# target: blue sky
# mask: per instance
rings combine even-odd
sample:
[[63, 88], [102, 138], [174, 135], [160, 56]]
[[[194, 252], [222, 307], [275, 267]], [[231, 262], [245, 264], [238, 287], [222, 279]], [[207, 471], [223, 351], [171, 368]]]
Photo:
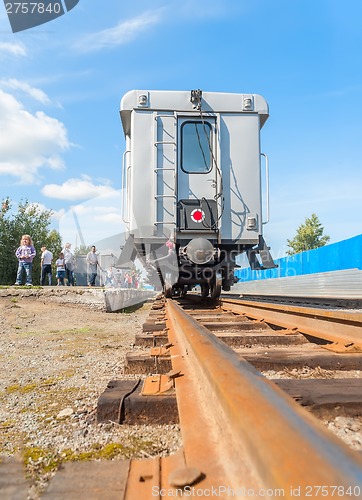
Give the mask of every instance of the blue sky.
[[271, 221], [264, 229], [264, 235], [276, 258], [285, 254], [287, 238], [293, 238], [299, 225], [314, 212], [318, 215], [333, 243], [361, 233], [362, 183], [361, 129], [362, 103], [362, 2], [358, 0], [192, 0], [132, 0], [81, 0], [72, 11], [47, 24], [15, 34], [11, 30], [3, 4], [0, 11], [0, 197], [10, 196], [14, 203], [26, 198], [54, 211], [54, 223], [66, 240], [78, 245], [71, 207], [77, 212], [86, 244], [122, 231], [119, 213], [122, 157], [124, 141], [119, 115], [119, 103], [123, 94], [132, 89], [189, 90], [197, 88], [212, 91], [262, 94], [269, 104], [270, 117], [262, 131], [262, 150], [269, 155]]

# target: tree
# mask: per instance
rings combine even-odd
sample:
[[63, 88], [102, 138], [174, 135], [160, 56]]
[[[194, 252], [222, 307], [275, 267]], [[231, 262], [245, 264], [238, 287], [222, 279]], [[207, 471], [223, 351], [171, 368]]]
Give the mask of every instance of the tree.
[[15, 252], [19, 245], [22, 234], [29, 234], [32, 238], [37, 254], [33, 262], [32, 276], [34, 284], [39, 283], [41, 267], [40, 262], [41, 250], [41, 246], [46, 245], [56, 258], [62, 247], [61, 235], [55, 230], [49, 229], [52, 210], [41, 210], [38, 205], [29, 203], [27, 200], [18, 204], [18, 210], [14, 214], [11, 210], [12, 206], [10, 198], [6, 198], [2, 202], [0, 213], [0, 284], [10, 285], [15, 283], [17, 268], [17, 260], [15, 256]]
[[92, 246], [80, 245], [80, 247], [76, 247], [74, 251], [74, 255], [75, 257], [83, 255], [87, 255], [91, 250]]
[[[0, 253], [1, 257], [0, 262], [0, 284], [7, 284], [9, 279], [8, 274], [9, 274], [9, 270], [16, 266], [16, 259], [13, 250], [13, 240], [10, 233], [10, 227], [11, 225], [7, 215], [11, 208], [11, 203], [9, 198], [5, 198], [2, 202], [0, 213]], [[12, 281], [14, 283], [16, 275]]]
[[297, 230], [296, 236], [291, 240], [287, 239], [288, 246], [292, 249], [287, 251], [287, 255], [292, 255], [300, 252], [317, 248], [321, 247], [326, 245], [330, 239], [330, 237], [326, 235], [323, 236], [324, 228], [316, 214], [313, 213], [310, 218], [306, 218], [304, 224], [301, 224]]

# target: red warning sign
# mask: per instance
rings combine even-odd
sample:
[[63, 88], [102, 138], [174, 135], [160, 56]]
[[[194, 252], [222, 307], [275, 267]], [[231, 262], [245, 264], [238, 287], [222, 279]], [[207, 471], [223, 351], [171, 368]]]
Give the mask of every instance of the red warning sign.
[[200, 223], [205, 219], [205, 215], [204, 211], [198, 208], [193, 210], [190, 215], [193, 222]]

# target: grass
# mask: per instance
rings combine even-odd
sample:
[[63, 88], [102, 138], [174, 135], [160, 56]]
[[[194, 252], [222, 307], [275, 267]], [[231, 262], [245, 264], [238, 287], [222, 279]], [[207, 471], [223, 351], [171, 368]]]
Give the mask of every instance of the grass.
[[[11, 384], [5, 388], [4, 392], [0, 393], [0, 401], [8, 395], [16, 393], [19, 394], [25, 394], [40, 388], [47, 389], [58, 384], [58, 383], [70, 378], [74, 375], [74, 370], [70, 369], [64, 371], [59, 375], [35, 382], [23, 385], [17, 384]], [[69, 392], [79, 391], [78, 387], [68, 388], [59, 389], [65, 394]], [[45, 393], [44, 390], [41, 394], [41, 397], [44, 398]], [[53, 388], [53, 393], [55, 392]]]
[[89, 327], [82, 327], [78, 328], [74, 328], [59, 330], [50, 330], [49, 333], [54, 334], [84, 334], [91, 333], [91, 328]]
[[27, 384], [22, 386], [19, 384], [15, 384], [8, 386], [5, 390], [6, 394], [10, 394], [16, 392], [20, 394], [24, 394], [32, 391], [37, 388], [38, 384], [34, 383], [30, 383], [32, 384]]
[[28, 446], [20, 450], [21, 454], [27, 473], [27, 477], [36, 483], [45, 476], [54, 472], [58, 469], [60, 465], [69, 462], [82, 462], [100, 460], [127, 459], [132, 457], [148, 455], [148, 451], [152, 453], [153, 442], [133, 437], [127, 445], [113, 442], [102, 445], [95, 442], [87, 451], [75, 451], [69, 448], [61, 451], [48, 448], [43, 448], [35, 446]]

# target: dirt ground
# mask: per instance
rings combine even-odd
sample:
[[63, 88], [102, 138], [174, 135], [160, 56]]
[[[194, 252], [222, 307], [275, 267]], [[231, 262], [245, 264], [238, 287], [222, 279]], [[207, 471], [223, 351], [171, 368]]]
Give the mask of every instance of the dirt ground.
[[[111, 333], [120, 331], [120, 313], [108, 313], [100, 312], [98, 305], [94, 305], [66, 304], [55, 302], [53, 297], [49, 296], [37, 297], [25, 297], [13, 295], [0, 298], [0, 333], [15, 334], [17, 335], [31, 332], [44, 333], [49, 332], [54, 333], [79, 328], [93, 328], [102, 330], [106, 325]], [[134, 312], [133, 314], [123, 315], [122, 319], [129, 318], [121, 325], [130, 324], [134, 327], [130, 333], [134, 335], [139, 327], [138, 318], [146, 317], [150, 307], [146, 305], [142, 308], [141, 312]]]
[[142, 457], [167, 454], [180, 447], [179, 426], [125, 426], [112, 423], [96, 424], [96, 407], [98, 398], [112, 379], [122, 378], [125, 354], [132, 348], [134, 337], [149, 314], [151, 304], [147, 303], [139, 309], [120, 313], [105, 313], [98, 306], [54, 302], [50, 296], [37, 296], [34, 290], [35, 296], [7, 295], [0, 298], [0, 456], [18, 456], [24, 462], [32, 487], [28, 498], [36, 499], [59, 464], [65, 461], [78, 460]]

